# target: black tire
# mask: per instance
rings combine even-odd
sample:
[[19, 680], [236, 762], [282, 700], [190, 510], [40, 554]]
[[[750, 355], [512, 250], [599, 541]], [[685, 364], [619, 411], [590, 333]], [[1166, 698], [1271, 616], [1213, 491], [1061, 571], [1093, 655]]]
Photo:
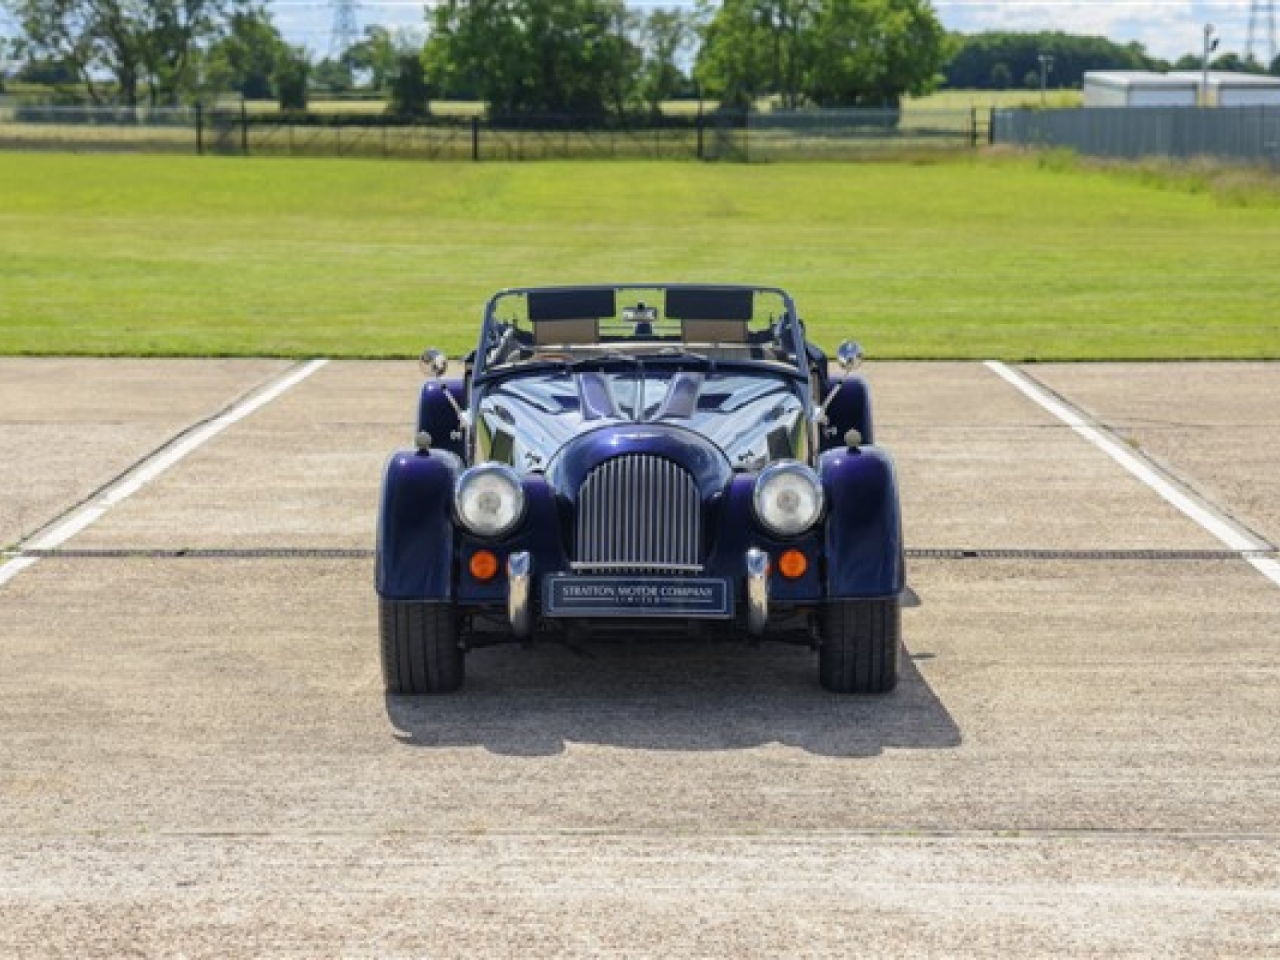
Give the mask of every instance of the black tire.
[[390, 693], [415, 695], [451, 692], [460, 688], [464, 679], [464, 652], [459, 643], [457, 614], [452, 603], [398, 602], [380, 598], [381, 661], [386, 691]]
[[884, 693], [893, 689], [897, 683], [901, 627], [900, 601], [898, 597], [831, 601], [822, 612], [819, 655], [820, 683], [828, 690], [839, 693]]

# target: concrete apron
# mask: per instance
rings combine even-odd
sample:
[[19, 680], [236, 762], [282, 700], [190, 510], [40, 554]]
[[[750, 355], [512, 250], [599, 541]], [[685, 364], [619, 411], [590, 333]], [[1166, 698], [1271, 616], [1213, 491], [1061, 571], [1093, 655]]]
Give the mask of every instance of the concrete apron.
[[1280, 539], [1280, 363], [1197, 363], [1180, 365], [1164, 364], [1047, 365], [1027, 368], [1040, 381], [1071, 397], [1081, 408], [1112, 426], [1120, 435], [1211, 500], [1226, 507], [1235, 518], [1275, 545]]
[[143, 360], [60, 358], [0, 358], [0, 499], [0, 546], [13, 544], [44, 525], [196, 421], [209, 416], [289, 365], [285, 360]]
[[[5, 743], [0, 834], [0, 954], [118, 953], [127, 946], [176, 953], [364, 954], [597, 954], [606, 949], [739, 956], [803, 952], [1126, 955], [1273, 952], [1280, 948], [1280, 650], [1280, 592], [1241, 562], [916, 561], [910, 575], [921, 604], [905, 613], [907, 660], [900, 689], [884, 698], [834, 698], [816, 688], [814, 657], [803, 650], [656, 645], [484, 650], [470, 657], [464, 694], [412, 703], [381, 696], [368, 560], [46, 560], [20, 574], [0, 595], [0, 738]], [[1213, 548], [1211, 538], [978, 365], [873, 366], [880, 438], [899, 457], [910, 546]], [[414, 400], [412, 365], [334, 364], [194, 454], [67, 546], [368, 545], [381, 458], [408, 436]]]

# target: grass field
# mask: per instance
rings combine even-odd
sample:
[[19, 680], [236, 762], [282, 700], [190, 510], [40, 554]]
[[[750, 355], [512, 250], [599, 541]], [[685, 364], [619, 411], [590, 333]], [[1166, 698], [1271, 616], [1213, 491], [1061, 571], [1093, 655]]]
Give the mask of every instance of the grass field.
[[888, 164], [704, 165], [692, 163], [599, 163], [473, 164], [0, 154], [0, 353], [157, 354], [412, 355], [431, 343], [458, 354], [470, 346], [484, 297], [504, 285], [638, 279], [753, 281], [791, 287], [817, 340], [829, 346], [853, 334], [877, 357], [1125, 358], [1280, 357], [1280, 212], [1272, 194], [1216, 193], [1189, 183], [1013, 157]]
[[[914, 110], [933, 110], [1038, 107], [1043, 104], [1039, 90], [941, 90], [920, 98], [910, 98], [905, 101], [904, 108], [908, 115]], [[1081, 107], [1083, 100], [1082, 92], [1077, 90], [1047, 90], [1043, 105], [1049, 108], [1068, 108]]]

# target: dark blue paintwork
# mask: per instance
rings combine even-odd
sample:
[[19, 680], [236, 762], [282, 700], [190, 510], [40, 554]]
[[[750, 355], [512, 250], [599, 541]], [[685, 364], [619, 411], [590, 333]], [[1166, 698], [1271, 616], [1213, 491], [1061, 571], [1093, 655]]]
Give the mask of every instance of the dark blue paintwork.
[[667, 423], [642, 423], [623, 427], [610, 426], [582, 434], [564, 446], [548, 465], [547, 475], [554, 488], [574, 502], [587, 473], [605, 460], [624, 454], [645, 454], [665, 457], [690, 470], [704, 500], [720, 495], [732, 474], [732, 468], [722, 451], [701, 434]]
[[801, 549], [809, 559], [809, 568], [804, 576], [793, 581], [776, 574], [769, 579], [769, 596], [772, 603], [801, 603], [818, 601], [823, 597], [821, 527], [797, 538], [782, 540], [767, 533], [756, 520], [752, 502], [756, 474], [738, 474], [720, 501], [711, 552], [707, 562], [707, 572], [712, 575], [729, 576], [740, 579], [745, 576], [745, 559], [747, 550], [754, 547], [769, 553], [776, 571], [778, 557], [788, 548]]
[[850, 428], [857, 429], [861, 435], [863, 443], [871, 444], [875, 442], [874, 435], [871, 398], [868, 384], [862, 376], [854, 374], [848, 376], [831, 378], [831, 385], [841, 384], [841, 388], [827, 408], [829, 426], [833, 429], [831, 434], [824, 438], [823, 448], [844, 447], [844, 436]]
[[[532, 569], [539, 573], [569, 571], [569, 561], [565, 551], [566, 544], [563, 511], [545, 477], [534, 473], [521, 478], [526, 502], [524, 518], [518, 528], [508, 537], [498, 541], [480, 539], [460, 530], [460, 574], [457, 585], [457, 598], [460, 603], [504, 605], [507, 597], [506, 558], [513, 552], [527, 550], [531, 555]], [[487, 583], [475, 580], [469, 573], [467, 562], [472, 554], [480, 548], [492, 550], [499, 558], [499, 575]]]
[[[861, 375], [832, 379], [844, 385], [827, 410], [830, 432], [822, 436], [824, 451], [816, 463], [826, 494], [826, 513], [815, 529], [790, 540], [768, 534], [757, 522], [752, 504], [756, 472], [736, 470], [724, 452], [703, 434], [667, 420], [607, 425], [577, 434], [546, 461], [545, 472], [522, 473], [526, 510], [516, 530], [501, 540], [480, 539], [457, 527], [453, 520], [453, 487], [465, 456], [456, 413], [447, 396], [466, 404], [461, 380], [428, 380], [419, 397], [418, 429], [433, 435], [430, 454], [398, 452], [387, 465], [378, 525], [377, 591], [385, 598], [402, 601], [453, 601], [468, 609], [504, 614], [507, 597], [506, 559], [514, 551], [530, 552], [536, 615], [544, 574], [569, 572], [578, 492], [591, 469], [621, 453], [664, 456], [690, 471], [704, 500], [706, 559], [702, 576], [728, 578], [742, 610], [746, 554], [751, 547], [765, 550], [774, 561], [768, 589], [772, 612], [816, 608], [826, 600], [894, 596], [905, 588], [905, 575], [897, 483], [891, 458], [874, 444], [870, 390]], [[493, 550], [499, 560], [499, 574], [489, 582], [479, 582], [469, 574], [468, 559], [479, 549]], [[802, 550], [809, 562], [805, 575], [793, 581], [779, 575], [777, 558], [789, 548]], [[477, 351], [476, 376], [492, 379], [523, 375], [519, 367], [485, 372], [483, 351]], [[844, 434], [856, 428], [865, 442], [856, 450], [845, 449]], [[794, 446], [794, 455], [812, 463], [803, 435]], [[801, 387], [807, 413], [817, 401]], [[794, 322], [789, 320], [789, 337], [801, 339]], [[493, 301], [486, 315], [486, 333], [493, 321]], [[776, 367], [762, 375], [777, 376]]]
[[[460, 457], [465, 456], [464, 446], [456, 412], [448, 400], [446, 393], [451, 395], [458, 404], [465, 408], [466, 404], [463, 381], [459, 379], [428, 379], [422, 387], [419, 400], [417, 430], [430, 433], [434, 448], [450, 451]], [[460, 435], [455, 439], [454, 434]]]
[[[567, 572], [571, 568], [567, 551], [573, 507], [566, 497], [557, 498], [544, 476], [530, 474], [522, 480], [526, 496], [526, 514], [517, 532], [501, 541], [483, 540], [460, 531], [458, 556], [459, 562], [456, 599], [463, 604], [504, 604], [506, 597], [505, 561], [510, 552], [530, 550], [533, 569], [540, 572]], [[710, 549], [704, 575], [728, 577], [738, 582], [745, 574], [745, 552], [752, 547], [766, 550], [775, 562], [785, 549], [801, 549], [810, 561], [805, 575], [792, 581], [777, 575], [770, 579], [770, 600], [781, 605], [818, 602], [824, 597], [823, 560], [823, 540], [820, 528], [793, 539], [781, 540], [763, 531], [755, 519], [751, 502], [755, 475], [738, 474], [715, 498], [710, 535]], [[499, 575], [485, 584], [470, 576], [467, 561], [478, 549], [490, 549], [499, 557]]]
[[828, 451], [820, 457], [820, 470], [828, 502], [825, 539], [827, 566], [826, 587], [829, 598], [858, 598], [891, 596], [901, 593], [906, 586], [896, 477], [891, 458], [879, 448], [865, 446], [855, 451], [844, 449]]
[[391, 457], [385, 469], [378, 523], [376, 586], [378, 594], [387, 599], [404, 601], [447, 600], [453, 595], [454, 527], [452, 519], [453, 483], [461, 467], [460, 459], [448, 451], [434, 450], [428, 454], [399, 451]]

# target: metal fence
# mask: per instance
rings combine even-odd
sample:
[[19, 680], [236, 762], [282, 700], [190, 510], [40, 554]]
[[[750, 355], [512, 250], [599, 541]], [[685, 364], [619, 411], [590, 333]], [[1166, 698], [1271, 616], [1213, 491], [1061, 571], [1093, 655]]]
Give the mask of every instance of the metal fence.
[[152, 109], [134, 108], [19, 105], [0, 107], [0, 149], [111, 152], [180, 153], [195, 152], [197, 118], [195, 109], [177, 108]]
[[747, 118], [747, 135], [743, 143], [744, 159], [754, 160], [795, 159], [863, 159], [891, 153], [964, 149], [976, 146], [980, 142], [985, 115], [976, 110], [937, 110], [849, 109], [752, 113]]
[[93, 152], [159, 152], [265, 156], [380, 157], [431, 160], [644, 159], [751, 161], [806, 159], [854, 159], [906, 150], [968, 148], [984, 138], [978, 126], [987, 116], [976, 111], [896, 111], [858, 110], [755, 113], [718, 111], [680, 116], [648, 116], [606, 121], [568, 116], [516, 117], [432, 117], [410, 122], [379, 114], [257, 113], [243, 106], [232, 109], [166, 109], [18, 106], [0, 108], [0, 149]]
[[1204, 156], [1236, 161], [1280, 163], [1280, 107], [1190, 107], [1130, 108], [1119, 107], [1057, 110], [996, 110], [993, 116], [992, 143], [1043, 148], [1067, 148], [1084, 155], [1132, 159], [1155, 157], [1182, 159]]

